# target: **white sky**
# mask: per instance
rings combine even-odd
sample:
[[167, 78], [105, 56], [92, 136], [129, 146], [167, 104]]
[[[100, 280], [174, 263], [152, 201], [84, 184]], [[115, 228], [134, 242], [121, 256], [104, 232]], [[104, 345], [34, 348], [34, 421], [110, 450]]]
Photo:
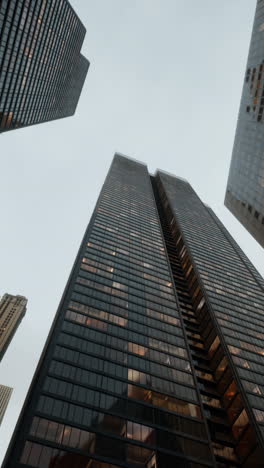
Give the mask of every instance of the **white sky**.
[[118, 151], [146, 162], [152, 172], [158, 167], [188, 179], [204, 202], [210, 205], [260, 272], [264, 274], [264, 251], [224, 207], [223, 203], [255, 8], [255, 0], [70, 0], [87, 29], [87, 33], [83, 52], [92, 63], [75, 117], [12, 132], [1, 136], [0, 231], [0, 295], [6, 292], [28, 296], [28, 310], [0, 366], [1, 384], [13, 386], [14, 390], [5, 418], [0, 429], [0, 464], [3, 458], [74, 260], [80, 243], [114, 153]]

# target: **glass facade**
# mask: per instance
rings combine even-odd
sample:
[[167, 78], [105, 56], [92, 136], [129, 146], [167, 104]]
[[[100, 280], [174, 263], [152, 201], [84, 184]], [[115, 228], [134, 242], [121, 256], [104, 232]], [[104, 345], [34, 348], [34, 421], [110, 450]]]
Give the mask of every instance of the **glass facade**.
[[264, 247], [264, 156], [263, 152], [264, 144], [264, 116], [263, 112], [264, 108], [264, 0], [258, 0], [245, 78], [232, 157], [225, 200], [225, 204], [229, 209], [261, 245]]
[[[204, 206], [188, 183], [162, 172], [156, 175], [159, 196], [161, 199], [173, 244], [172, 250], [177, 259], [182, 273], [181, 284], [187, 286], [191, 303], [184, 306], [184, 297], [182, 308], [197, 376], [201, 385], [200, 389], [203, 403], [206, 407], [215, 456], [232, 460], [240, 466], [260, 466], [263, 442], [263, 427], [260, 427], [262, 398], [257, 387], [260, 382], [262, 369], [260, 364], [255, 368], [256, 362], [260, 363], [264, 354], [261, 327], [264, 304], [264, 281], [209, 207]], [[176, 288], [180, 273], [175, 278]], [[226, 422], [229, 427], [227, 431]]]
[[28, 467], [158, 468], [257, 467], [262, 455], [264, 422], [262, 406], [263, 373], [261, 363], [261, 329], [253, 326], [260, 324], [264, 282], [212, 212], [204, 206], [187, 182], [160, 171], [151, 177], [145, 165], [120, 155], [115, 156], [79, 251], [6, 457], [3, 468]]
[[0, 133], [6, 131], [69, 116], [74, 114], [89, 66], [89, 62], [80, 53], [86, 30], [67, 0], [1, 0], [0, 5]]

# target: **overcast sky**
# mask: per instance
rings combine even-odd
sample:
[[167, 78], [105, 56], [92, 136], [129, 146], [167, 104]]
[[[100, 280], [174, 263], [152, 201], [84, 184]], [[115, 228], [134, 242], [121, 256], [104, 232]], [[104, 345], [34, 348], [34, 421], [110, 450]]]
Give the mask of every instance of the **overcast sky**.
[[24, 295], [28, 298], [28, 310], [0, 366], [0, 383], [15, 388], [0, 432], [0, 464], [3, 458], [80, 243], [114, 153], [118, 151], [146, 162], [151, 171], [160, 168], [188, 179], [202, 199], [213, 208], [232, 235], [260, 272], [264, 274], [264, 251], [227, 210], [223, 204], [254, 14], [257, 0], [70, 0], [87, 29], [83, 52], [91, 62], [90, 68], [76, 115], [72, 118], [7, 133], [0, 138], [1, 150], [0, 208], [1, 218], [0, 241], [1, 256], [0, 279], [0, 296], [6, 292]]

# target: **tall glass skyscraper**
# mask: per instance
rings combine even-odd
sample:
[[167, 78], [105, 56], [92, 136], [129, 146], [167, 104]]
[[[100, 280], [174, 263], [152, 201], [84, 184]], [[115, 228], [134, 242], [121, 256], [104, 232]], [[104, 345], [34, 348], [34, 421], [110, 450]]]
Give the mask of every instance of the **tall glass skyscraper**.
[[188, 182], [161, 171], [151, 177], [145, 165], [117, 154], [113, 161], [79, 251], [2, 468], [34, 467], [45, 468], [154, 468], [263, 467], [264, 425], [264, 335], [263, 331], [264, 281], [211, 210], [202, 203]]
[[22, 127], [70, 116], [74, 114], [90, 63], [80, 52], [86, 31], [70, 4], [68, 0], [1, 0], [0, 5], [0, 133]]
[[229, 175], [225, 200], [225, 204], [229, 209], [260, 244], [264, 248], [264, 0], [258, 0], [246, 72], [233, 151]]

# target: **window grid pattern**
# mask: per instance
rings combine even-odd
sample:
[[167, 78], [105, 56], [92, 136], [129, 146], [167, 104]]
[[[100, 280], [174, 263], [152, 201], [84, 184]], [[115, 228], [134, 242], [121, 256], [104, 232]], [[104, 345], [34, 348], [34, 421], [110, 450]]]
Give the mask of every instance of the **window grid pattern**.
[[9, 387], [4, 386], [0, 384], [0, 426], [2, 422], [12, 393], [13, 389]]
[[67, 457], [73, 462], [75, 452], [86, 460], [131, 468], [141, 467], [160, 468], [177, 465], [195, 468], [214, 466], [206, 425], [193, 376], [189, 350], [179, 311], [150, 179], [146, 166], [119, 156], [115, 156], [79, 254], [66, 300], [58, 315], [56, 328], [52, 334], [41, 368], [37, 386], [29, 398], [33, 402], [27, 418], [22, 422], [20, 433], [24, 442], [21, 450], [16, 452], [17, 460], [28, 466], [45, 467], [42, 452], [48, 451], [47, 459], [62, 458], [66, 466]]
[[0, 362], [3, 357], [18, 327], [26, 312], [27, 299], [22, 296], [15, 296], [8, 294], [4, 294], [0, 301]]
[[89, 66], [89, 62], [79, 53], [85, 36], [85, 29], [67, 0], [2, 0], [0, 6], [0, 133], [21, 127], [69, 116], [74, 114]]
[[[260, 326], [253, 334], [254, 326], [263, 322], [264, 296], [264, 284], [263, 280], [210, 209], [203, 205], [188, 183], [159, 171], [158, 175], [167, 197], [167, 204], [172, 211], [175, 218], [172, 222], [172, 229], [176, 229], [176, 223], [185, 241], [180, 254], [183, 259], [191, 258], [191, 266], [199, 275], [199, 282], [210, 305], [210, 310], [213, 315], [214, 331], [207, 327], [207, 331], [212, 337], [217, 329], [221, 330], [219, 336], [225, 347], [225, 355], [219, 362], [219, 370], [227, 367], [227, 358], [233, 370], [232, 374], [236, 380], [253, 427], [258, 441], [262, 446], [261, 425], [264, 421], [262, 417], [264, 396], [262, 392], [263, 374], [262, 358], [263, 352], [263, 337]], [[204, 300], [201, 295], [200, 307], [203, 308]], [[228, 370], [225, 381], [229, 382]], [[246, 381], [242, 383], [239, 377], [243, 377]], [[218, 355], [220, 359], [221, 354], [219, 349]]]
[[[190, 258], [188, 256], [180, 231], [175, 228], [174, 216], [169, 207], [167, 199], [159, 179], [153, 177], [152, 181], [169, 257], [176, 288], [179, 296], [179, 301], [193, 360], [195, 372], [198, 380], [199, 390], [205, 413], [207, 417], [213, 449], [217, 462], [229, 465], [235, 463], [240, 467], [243, 461], [240, 453], [236, 453], [236, 445], [243, 443], [248, 455], [252, 450], [252, 445], [246, 443], [247, 439], [248, 420], [246, 416], [242, 418], [240, 414], [243, 409], [237, 403], [238, 392], [234, 383], [226, 381], [226, 374], [230, 370], [222, 364], [225, 360], [223, 351], [213, 325]], [[234, 411], [232, 399], [236, 401], [236, 411]], [[228, 389], [232, 386], [232, 392]], [[201, 371], [206, 368], [206, 372]]]
[[229, 209], [261, 245], [264, 247], [264, 158], [263, 154], [264, 134], [264, 122], [263, 118], [264, 102], [264, 70], [263, 66], [264, 58], [264, 0], [259, 0], [257, 4], [245, 78], [242, 95], [237, 127], [225, 199], [225, 204]]

